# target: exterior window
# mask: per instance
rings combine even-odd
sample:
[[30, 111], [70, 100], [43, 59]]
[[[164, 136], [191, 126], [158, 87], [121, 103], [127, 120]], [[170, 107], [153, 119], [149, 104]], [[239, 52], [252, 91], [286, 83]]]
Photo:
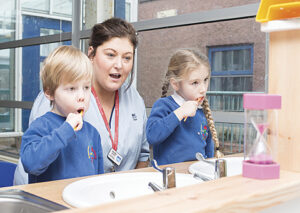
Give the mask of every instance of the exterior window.
[[211, 65], [211, 77], [209, 97], [211, 106], [212, 109], [218, 111], [243, 111], [242, 102], [242, 92], [252, 91], [253, 69], [253, 45], [236, 45], [234, 46], [210, 47], [209, 50], [209, 58]]

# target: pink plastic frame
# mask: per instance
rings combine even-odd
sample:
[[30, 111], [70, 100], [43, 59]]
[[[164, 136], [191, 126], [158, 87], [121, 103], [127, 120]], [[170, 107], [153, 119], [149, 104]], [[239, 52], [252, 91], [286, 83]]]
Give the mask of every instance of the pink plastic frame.
[[280, 95], [264, 94], [250, 93], [246, 93], [244, 94], [243, 95], [243, 103], [244, 109], [259, 110], [277, 109], [281, 109], [281, 97]]

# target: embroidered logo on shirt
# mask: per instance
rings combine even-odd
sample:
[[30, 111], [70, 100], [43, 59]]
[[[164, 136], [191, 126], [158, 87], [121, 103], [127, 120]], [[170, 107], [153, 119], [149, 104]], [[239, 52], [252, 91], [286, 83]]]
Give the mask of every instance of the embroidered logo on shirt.
[[89, 160], [90, 158], [93, 164], [93, 160], [97, 158], [96, 153], [93, 147], [91, 146], [92, 147], [88, 146], [88, 151], [87, 149], [88, 153]]
[[201, 135], [203, 140], [207, 140], [206, 139], [208, 135], [208, 128], [205, 124], [203, 127], [201, 123], [201, 130], [200, 128], [201, 132]]
[[135, 113], [134, 114], [133, 112], [132, 117], [135, 122], [137, 119], [137, 117]]

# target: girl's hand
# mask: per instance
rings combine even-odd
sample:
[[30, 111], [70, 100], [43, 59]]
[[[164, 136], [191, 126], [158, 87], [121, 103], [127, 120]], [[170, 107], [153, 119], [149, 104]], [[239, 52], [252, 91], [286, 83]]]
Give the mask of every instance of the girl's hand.
[[197, 101], [186, 101], [183, 105], [174, 111], [175, 114], [180, 121], [184, 118], [187, 117], [191, 117], [195, 116], [196, 112], [196, 111], [198, 107], [199, 102]]
[[74, 131], [78, 131], [82, 128], [83, 124], [83, 122], [82, 115], [80, 114], [71, 113], [67, 116], [66, 121], [67, 122], [71, 125], [74, 130]]

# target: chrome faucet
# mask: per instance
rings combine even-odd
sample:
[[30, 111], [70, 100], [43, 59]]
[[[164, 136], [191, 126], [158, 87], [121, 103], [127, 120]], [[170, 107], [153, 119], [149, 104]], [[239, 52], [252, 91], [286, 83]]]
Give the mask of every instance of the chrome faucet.
[[162, 169], [159, 168], [157, 164], [156, 160], [153, 159], [151, 162], [152, 165], [154, 169], [155, 169], [163, 174], [163, 188], [160, 187], [156, 184], [152, 182], [151, 181], [148, 185], [155, 191], [160, 191], [164, 189], [167, 189], [176, 187], [175, 169], [176, 168], [170, 167], [166, 167]]
[[[222, 158], [216, 159], [216, 161], [215, 162], [206, 160], [200, 152], [196, 153], [196, 159], [203, 162], [207, 163], [214, 166], [214, 179], [219, 179], [217, 178], [225, 177], [227, 176], [227, 172], [226, 161], [225, 159], [220, 159]], [[203, 180], [203, 181], [212, 180], [213, 180], [213, 178], [207, 177], [201, 174], [197, 173], [195, 173], [194, 176], [199, 178]]]
[[224, 159], [216, 159], [215, 164], [215, 179], [222, 178], [222, 177], [226, 177], [227, 175], [226, 160]]

